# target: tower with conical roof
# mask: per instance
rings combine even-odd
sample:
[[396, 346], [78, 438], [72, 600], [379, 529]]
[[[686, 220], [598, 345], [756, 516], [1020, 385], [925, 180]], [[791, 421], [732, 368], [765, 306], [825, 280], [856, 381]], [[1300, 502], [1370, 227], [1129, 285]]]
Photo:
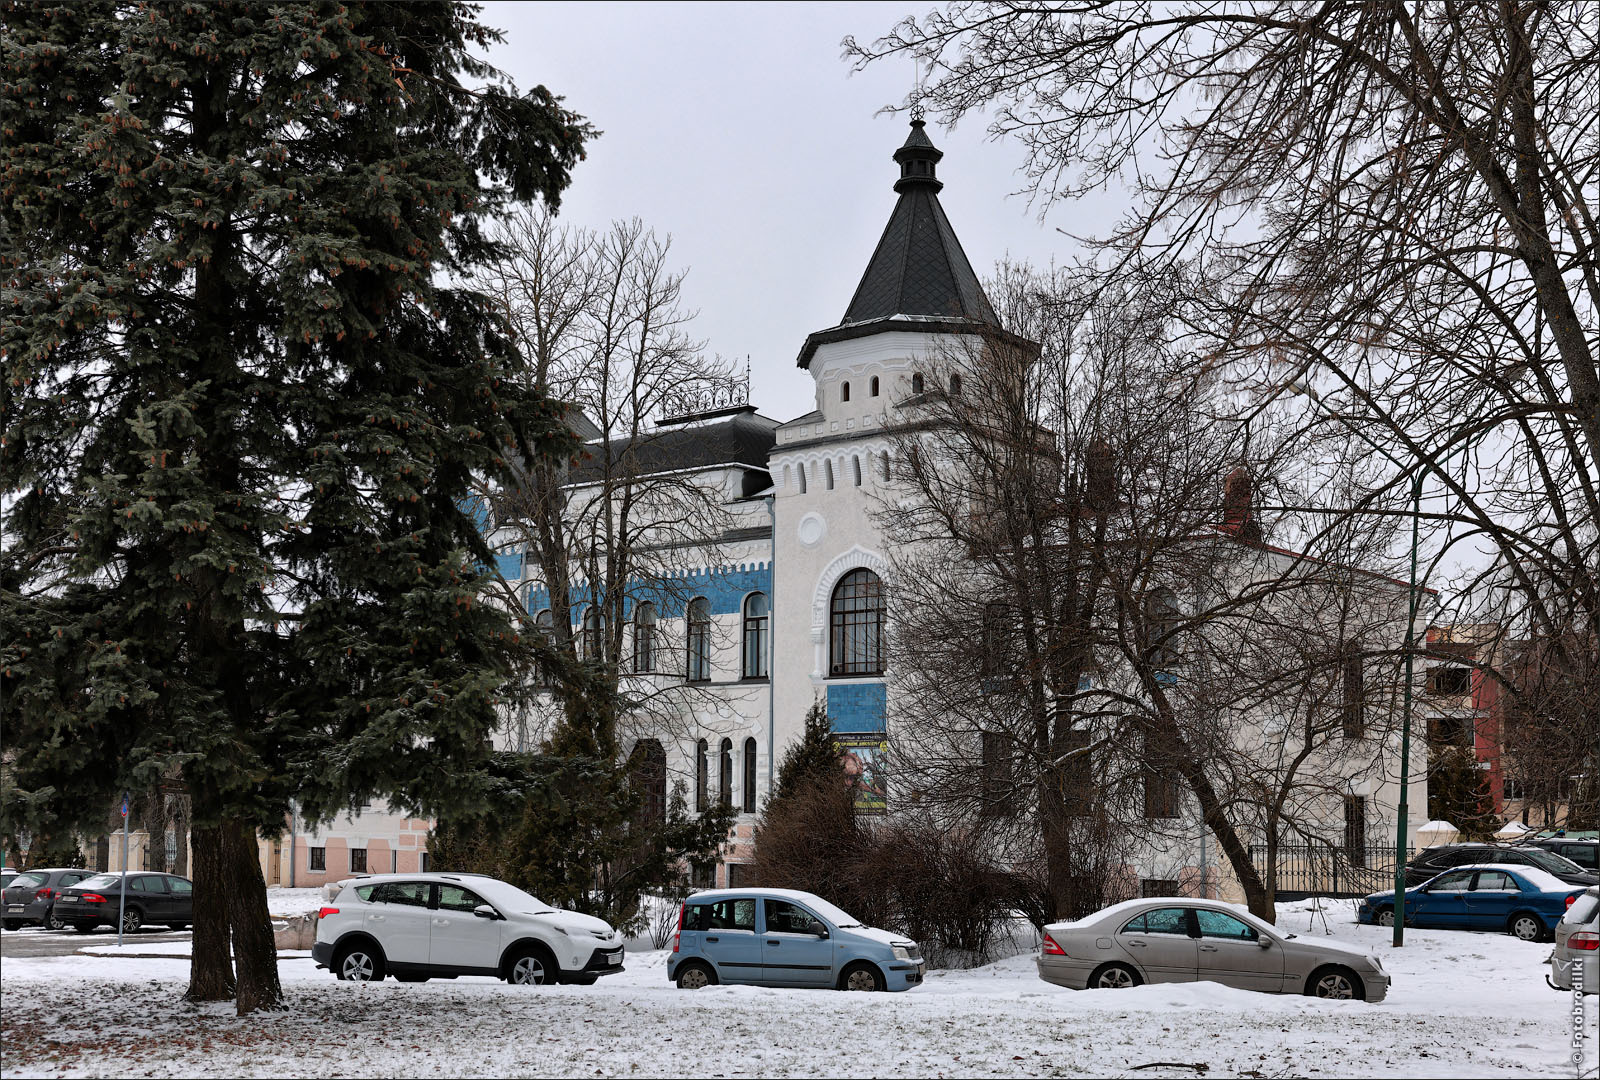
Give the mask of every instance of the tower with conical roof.
[[892, 738], [892, 664], [883, 616], [892, 576], [885, 541], [873, 512], [894, 470], [892, 428], [914, 409], [930, 378], [953, 377], [950, 364], [978, 339], [1004, 331], [940, 203], [939, 151], [917, 115], [903, 144], [894, 152], [896, 204], [839, 323], [808, 336], [796, 361], [815, 379], [815, 409], [780, 426], [768, 464], [774, 484], [774, 747], [791, 741], [813, 701], [823, 697], [837, 737], [867, 774]]

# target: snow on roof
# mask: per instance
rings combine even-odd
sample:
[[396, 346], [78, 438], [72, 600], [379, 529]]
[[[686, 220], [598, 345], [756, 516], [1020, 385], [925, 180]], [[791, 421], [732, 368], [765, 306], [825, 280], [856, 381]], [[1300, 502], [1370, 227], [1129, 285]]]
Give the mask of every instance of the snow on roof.
[[1538, 891], [1560, 893], [1576, 891], [1582, 891], [1582, 887], [1569, 884], [1552, 874], [1540, 868], [1523, 864], [1511, 864], [1483, 863], [1455, 869], [1494, 869], [1503, 871], [1521, 878]]

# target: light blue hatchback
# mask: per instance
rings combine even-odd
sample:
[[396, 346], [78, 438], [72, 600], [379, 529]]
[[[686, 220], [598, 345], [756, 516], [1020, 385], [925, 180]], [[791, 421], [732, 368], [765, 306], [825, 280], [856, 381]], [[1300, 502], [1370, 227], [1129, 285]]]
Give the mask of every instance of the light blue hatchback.
[[807, 892], [777, 889], [730, 889], [693, 894], [682, 906], [667, 974], [680, 988], [695, 989], [721, 982], [781, 987], [810, 987], [855, 990], [906, 990], [922, 982], [924, 963], [917, 945], [890, 932], [866, 926], [823, 899]]

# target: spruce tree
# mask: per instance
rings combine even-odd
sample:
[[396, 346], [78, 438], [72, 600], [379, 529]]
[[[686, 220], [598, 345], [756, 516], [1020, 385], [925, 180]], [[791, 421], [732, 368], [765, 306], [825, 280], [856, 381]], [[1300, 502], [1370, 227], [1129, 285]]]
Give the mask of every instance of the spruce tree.
[[473, 54], [498, 39], [467, 5], [444, 3], [97, 3], [6, 5], [0, 114], [3, 423], [4, 549], [0, 556], [0, 678], [7, 746], [5, 814], [38, 830], [95, 826], [115, 792], [181, 784], [192, 800], [196, 903], [192, 998], [236, 997], [240, 1014], [280, 1002], [255, 832], [281, 829], [291, 797], [315, 820], [379, 796], [416, 815], [483, 812], [491, 792], [484, 768], [511, 627], [501, 610], [479, 600], [489, 556], [466, 498], [470, 478], [496, 475], [508, 459], [570, 452], [558, 409], [515, 377], [503, 325], [485, 297], [456, 285], [496, 252], [481, 226], [515, 201], [556, 201], [593, 130], [541, 86], [523, 95]]

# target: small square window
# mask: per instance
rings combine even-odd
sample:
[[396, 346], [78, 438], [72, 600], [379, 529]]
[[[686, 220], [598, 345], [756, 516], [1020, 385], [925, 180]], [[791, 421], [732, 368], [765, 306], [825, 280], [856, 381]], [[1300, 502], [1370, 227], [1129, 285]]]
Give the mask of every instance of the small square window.
[[1145, 898], [1175, 896], [1181, 895], [1179, 880], [1174, 879], [1140, 879], [1140, 895]]

